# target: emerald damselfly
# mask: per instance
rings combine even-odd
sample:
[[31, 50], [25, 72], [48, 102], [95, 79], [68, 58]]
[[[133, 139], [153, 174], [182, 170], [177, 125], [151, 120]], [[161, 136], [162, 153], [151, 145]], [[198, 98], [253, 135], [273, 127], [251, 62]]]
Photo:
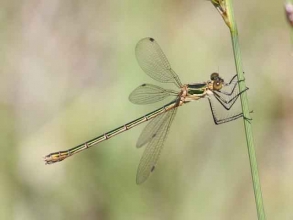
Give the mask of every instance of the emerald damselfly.
[[138, 167], [136, 180], [137, 184], [143, 183], [155, 169], [157, 163], [166, 138], [173, 120], [179, 107], [190, 102], [204, 98], [208, 99], [215, 124], [221, 124], [243, 117], [242, 111], [225, 117], [217, 115], [216, 107], [216, 103], [220, 103], [225, 110], [230, 110], [241, 93], [247, 90], [239, 92], [237, 87], [238, 81], [236, 74], [227, 84], [218, 73], [212, 73], [209, 80], [203, 83], [182, 84], [179, 78], [170, 65], [166, 57], [157, 42], [152, 38], [144, 38], [137, 43], [135, 50], [137, 59], [140, 66], [144, 71], [147, 74], [155, 80], [162, 83], [172, 83], [178, 87], [178, 91], [162, 88], [158, 86], [150, 84], [143, 84], [135, 89], [129, 96], [129, 100], [135, 104], [149, 104], [157, 102], [171, 96], [174, 97], [173, 101], [150, 113], [136, 119], [115, 129], [77, 146], [67, 150], [51, 153], [44, 157], [45, 163], [50, 164], [61, 161], [82, 151], [92, 147], [103, 141], [105, 141], [146, 121], [150, 121], [143, 130], [137, 141], [136, 147], [139, 148], [147, 144], [146, 148], [141, 159]]

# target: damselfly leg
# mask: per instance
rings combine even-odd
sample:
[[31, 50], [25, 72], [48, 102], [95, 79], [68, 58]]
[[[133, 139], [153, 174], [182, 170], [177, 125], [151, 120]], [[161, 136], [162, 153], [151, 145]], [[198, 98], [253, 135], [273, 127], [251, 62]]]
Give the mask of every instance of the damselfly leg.
[[[244, 117], [242, 111], [240, 110], [227, 115], [223, 116], [223, 114], [219, 114], [218, 111], [222, 111], [220, 109], [215, 107], [218, 103], [220, 103], [222, 107], [229, 111], [235, 103], [240, 95], [248, 90], [248, 88], [240, 92], [239, 92], [237, 84], [240, 82], [237, 79], [237, 75], [233, 76], [229, 83], [225, 84], [222, 89], [212, 91], [213, 95], [208, 97], [209, 99], [210, 108], [212, 113], [215, 124], [220, 124], [235, 120], [241, 117]], [[224, 111], [225, 115], [227, 112]]]
[[223, 94], [218, 91], [213, 91], [213, 93], [215, 97], [221, 104], [226, 110], [230, 110], [231, 108], [234, 104], [240, 95], [248, 90], [248, 88], [246, 88], [246, 89], [242, 91], [239, 93], [232, 95], [229, 96], [227, 95], [224, 96]]
[[224, 117], [218, 116], [214, 106], [211, 98], [207, 99], [209, 100], [210, 107], [214, 121], [214, 123], [218, 125], [221, 124], [229, 122], [237, 119], [241, 117], [243, 117], [243, 113], [233, 114], [233, 115], [228, 117]]

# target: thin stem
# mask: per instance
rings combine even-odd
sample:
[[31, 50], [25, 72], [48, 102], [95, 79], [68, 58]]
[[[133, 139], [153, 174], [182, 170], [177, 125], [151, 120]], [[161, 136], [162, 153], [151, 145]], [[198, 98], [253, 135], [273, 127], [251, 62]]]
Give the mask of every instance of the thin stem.
[[[249, 108], [247, 95], [246, 91], [240, 95], [243, 114], [244, 115], [244, 124], [247, 143], [248, 151], [250, 162], [251, 172], [255, 197], [256, 204], [258, 217], [259, 220], [265, 220], [265, 215], [262, 196], [261, 188], [258, 171], [254, 142], [252, 128], [252, 124], [247, 120], [245, 118], [251, 118]], [[233, 48], [235, 63], [237, 73], [239, 82], [239, 91], [242, 91], [246, 89], [245, 80], [243, 72], [242, 62], [240, 48], [238, 37], [238, 32], [235, 20], [234, 15], [232, 4], [232, 0], [226, 0], [226, 6], [227, 14], [230, 22], [230, 30]]]
[[[250, 112], [248, 102], [247, 93], [243, 92], [240, 96], [242, 109], [243, 113], [245, 131], [248, 151], [249, 158], [253, 185], [257, 211], [258, 217], [259, 220], [265, 220], [265, 213], [263, 203], [261, 188], [258, 171], [254, 142], [253, 134], [252, 129], [252, 125], [251, 121], [246, 119], [250, 119]], [[245, 80], [243, 72], [242, 62], [238, 36], [238, 32], [234, 15], [232, 4], [232, 0], [224, 0], [224, 7], [225, 15], [221, 14], [230, 30], [231, 37], [234, 55], [236, 69], [239, 82], [239, 91], [244, 91], [246, 88]]]

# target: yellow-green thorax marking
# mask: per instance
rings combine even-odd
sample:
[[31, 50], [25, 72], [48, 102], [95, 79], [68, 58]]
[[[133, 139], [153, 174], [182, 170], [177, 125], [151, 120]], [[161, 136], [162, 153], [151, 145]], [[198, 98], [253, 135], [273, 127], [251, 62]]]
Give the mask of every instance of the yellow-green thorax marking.
[[200, 83], [188, 84], [183, 86], [182, 89], [185, 89], [186, 92], [184, 93], [183, 91], [183, 94], [187, 93], [186, 94], [184, 101], [185, 103], [188, 102], [197, 100], [201, 98], [204, 98], [207, 94], [212, 95], [212, 91], [215, 91], [213, 90], [219, 91], [223, 86], [224, 80], [220, 77], [218, 73], [212, 73], [211, 76], [211, 80], [208, 81], [204, 83]]

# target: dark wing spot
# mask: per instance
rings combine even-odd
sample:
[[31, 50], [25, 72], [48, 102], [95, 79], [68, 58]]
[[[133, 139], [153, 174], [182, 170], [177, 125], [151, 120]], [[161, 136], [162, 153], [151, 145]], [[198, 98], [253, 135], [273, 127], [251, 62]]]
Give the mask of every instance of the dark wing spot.
[[151, 42], [154, 42], [154, 39], [153, 38], [149, 38]]
[[146, 84], [142, 84], [141, 86], [146, 86]]
[[155, 170], [155, 166], [154, 166], [151, 168], [151, 172], [153, 172]]

